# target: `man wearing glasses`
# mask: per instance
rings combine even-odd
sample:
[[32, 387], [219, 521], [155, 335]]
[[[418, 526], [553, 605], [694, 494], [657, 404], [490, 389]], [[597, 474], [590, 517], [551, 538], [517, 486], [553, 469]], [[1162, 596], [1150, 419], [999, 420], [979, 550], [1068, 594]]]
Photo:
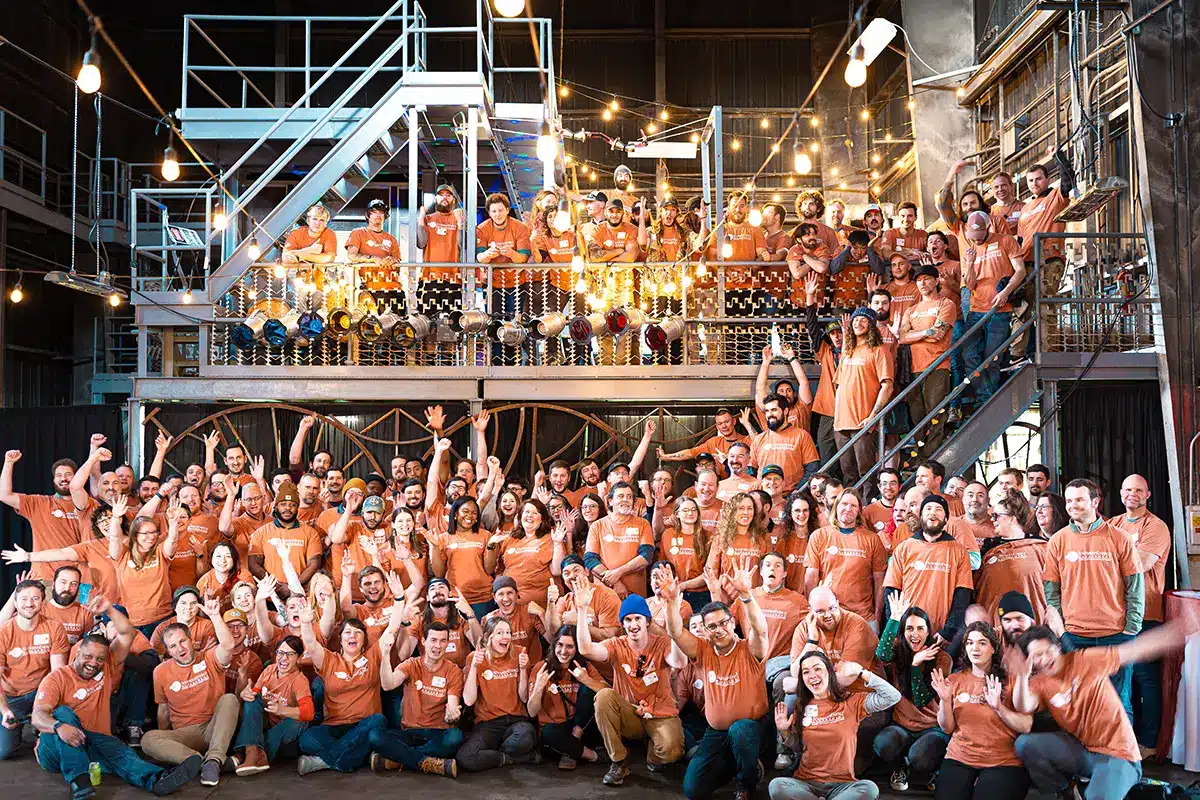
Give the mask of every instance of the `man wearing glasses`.
[[765, 663], [769, 653], [766, 618], [751, 587], [753, 582], [753, 562], [748, 558], [736, 564], [734, 575], [721, 575], [723, 594], [740, 599], [746, 639], [742, 639], [735, 633], [735, 622], [728, 605], [714, 601], [701, 609], [701, 616], [709, 641], [702, 641], [685, 628], [681, 612], [682, 602], [677, 583], [672, 577], [661, 583], [659, 592], [667, 603], [667, 629], [678, 648], [696, 664], [698, 674], [705, 682], [705, 715], [709, 726], [688, 766], [683, 785], [684, 796], [692, 800], [710, 797], [735, 774], [737, 783], [736, 800], [747, 800], [753, 795], [762, 774], [761, 751], [774, 743], [765, 685]]

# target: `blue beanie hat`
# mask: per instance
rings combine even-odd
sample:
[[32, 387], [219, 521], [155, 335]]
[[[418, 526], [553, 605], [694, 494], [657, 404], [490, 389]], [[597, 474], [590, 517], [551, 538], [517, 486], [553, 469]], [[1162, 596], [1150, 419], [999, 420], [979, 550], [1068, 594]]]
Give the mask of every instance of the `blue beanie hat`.
[[633, 614], [638, 614], [644, 616], [648, 621], [652, 616], [648, 604], [645, 598], [634, 594], [630, 594], [622, 601], [619, 611], [619, 621], [623, 621], [626, 616]]
[[851, 315], [852, 320], [857, 317], [865, 317], [872, 322], [877, 322], [878, 320], [876, 313], [868, 307], [858, 307]]

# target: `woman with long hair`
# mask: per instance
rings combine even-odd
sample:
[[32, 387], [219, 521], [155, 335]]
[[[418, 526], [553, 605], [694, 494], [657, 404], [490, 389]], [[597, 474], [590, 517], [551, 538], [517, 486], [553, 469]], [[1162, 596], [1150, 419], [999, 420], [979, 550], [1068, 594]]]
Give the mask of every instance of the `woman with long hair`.
[[466, 771], [475, 772], [532, 760], [536, 743], [536, 730], [527, 715], [529, 658], [523, 647], [512, 644], [512, 632], [508, 620], [497, 614], [484, 621], [480, 647], [470, 657], [464, 683], [463, 702], [475, 709], [475, 725], [472, 733], [457, 753], [458, 765]]
[[[499, 534], [493, 535], [485, 552], [484, 567], [490, 573], [495, 573], [498, 563], [501, 567], [501, 574], [511, 577], [516, 581], [519, 600], [523, 603], [535, 602], [542, 607], [546, 605], [548, 588], [553, 579], [561, 574], [561, 561], [566, 555], [567, 529], [565, 524], [555, 525], [546, 506], [538, 499], [530, 497], [520, 506], [518, 525], [511, 533], [498, 541]], [[492, 548], [493, 541], [499, 546]]]
[[156, 626], [171, 615], [173, 603], [172, 592], [169, 580], [169, 565], [180, 536], [179, 524], [181, 513], [178, 498], [172, 498], [165, 516], [168, 528], [166, 537], [161, 537], [158, 525], [151, 517], [137, 517], [130, 524], [127, 540], [119, 535], [121, 514], [113, 514], [108, 537], [109, 556], [117, 565], [117, 575], [123, 603], [129, 611], [130, 622], [148, 639], [153, 636]]
[[975, 579], [975, 601], [987, 611], [985, 619], [998, 625], [996, 614], [1000, 599], [1008, 591], [1018, 591], [1028, 598], [1036, 613], [1035, 619], [1042, 619], [1046, 605], [1042, 575], [1046, 560], [1047, 541], [1038, 535], [1038, 523], [1028, 501], [1022, 493], [1014, 489], [994, 491], [991, 517], [996, 536], [982, 542], [981, 563]]
[[941, 670], [934, 670], [932, 684], [940, 699], [937, 722], [952, 737], [938, 776], [934, 800], [991, 800], [995, 798], [1024, 798], [1028, 791], [1031, 778], [1014, 750], [1018, 735], [1031, 731], [1032, 716], [1014, 711], [1011, 706], [1011, 683], [1006, 687], [1006, 676], [1000, 652], [1000, 641], [994, 629], [985, 622], [977, 621], [965, 627], [964, 645], [958, 660], [958, 671], [947, 677]]
[[300, 662], [306, 651], [301, 637], [287, 635], [276, 644], [273, 654], [273, 663], [266, 667], [258, 679], [241, 692], [242, 717], [232, 749], [245, 751], [236, 771], [238, 776], [254, 775], [267, 770], [283, 744], [296, 741], [314, 719], [315, 707], [309, 680], [300, 669]]
[[492, 534], [480, 526], [480, 510], [477, 501], [467, 494], [452, 502], [446, 534], [426, 533], [430, 546], [430, 566], [432, 574], [444, 578], [464, 595], [474, 610], [477, 618], [481, 619], [497, 607], [492, 600], [492, 576], [485, 566], [485, 552]]
[[236, 585], [240, 582], [253, 580], [250, 573], [242, 569], [238, 552], [231, 543], [222, 541], [213, 547], [209, 557], [211, 569], [199, 578], [195, 586], [203, 598], [216, 598], [221, 604], [222, 612], [232, 609], [231, 595]]
[[760, 514], [753, 498], [747, 493], [738, 493], [725, 502], [718, 520], [706, 566], [716, 572], [718, 576], [726, 574], [732, 576], [735, 572], [735, 564], [749, 557], [755, 566], [755, 584], [762, 582], [756, 567], [764, 553], [769, 552], [771, 547], [765, 524], [765, 515]]
[[574, 627], [563, 625], [552, 637], [546, 656], [535, 668], [527, 702], [528, 715], [538, 719], [543, 746], [559, 754], [559, 769], [574, 769], [580, 761], [595, 763], [600, 759], [598, 753], [584, 741], [598, 738], [598, 731], [593, 724], [595, 693], [608, 686], [593, 665], [578, 655]]
[[393, 511], [392, 528], [388, 551], [383, 554], [381, 567], [385, 572], [394, 571], [399, 576], [401, 583], [406, 590], [416, 584], [415, 592], [419, 594], [423, 591], [429, 575], [429, 548], [424, 529], [418, 529], [416, 514], [404, 506], [399, 506]]
[[[869, 475], [877, 460], [876, 436], [868, 434], [860, 437], [852, 447], [844, 447], [862, 429], [865, 423], [886, 405], [893, 392], [894, 360], [890, 350], [883, 345], [875, 314], [870, 308], [862, 307], [843, 317], [844, 350], [834, 378], [835, 396], [834, 430], [837, 447], [844, 450], [839, 461], [846, 487], [855, 485], [861, 477]], [[870, 497], [874, 490], [873, 481], [868, 480], [863, 492]]]
[[810, 535], [817, 529], [815, 509], [816, 504], [807, 489], [792, 492], [785, 500], [785, 512], [781, 521], [770, 533], [771, 549], [783, 555], [787, 563], [786, 587], [794, 591], [805, 593], [804, 576], [804, 558]]
[[583, 496], [579, 502], [579, 509], [584, 535], [575, 539], [574, 546], [575, 554], [581, 557], [585, 556], [587, 532], [592, 525], [606, 515], [606, 508], [603, 501], [597, 493], [590, 493]]
[[1040, 495], [1034, 508], [1035, 518], [1038, 525], [1038, 535], [1047, 540], [1057, 532], [1067, 526], [1070, 521], [1063, 496], [1055, 493], [1048, 492]]
[[[699, 506], [695, 498], [680, 495], [670, 507], [670, 518], [674, 524], [663, 526], [660, 541], [660, 549], [663, 560], [670, 562], [674, 568], [685, 601], [693, 608], [700, 608], [707, 604], [711, 599], [703, 574], [709, 555], [708, 538], [702, 526]], [[666, 510], [655, 505], [655, 516], [663, 515]]]
[[509, 534], [518, 528], [520, 523], [519, 516], [521, 509], [521, 501], [515, 492], [506, 489], [500, 493], [496, 500], [495, 511], [498, 522], [492, 534]]
[[[792, 778], [774, 778], [769, 785], [770, 800], [814, 800], [818, 798], [834, 797], [838, 800], [875, 800], [880, 792], [874, 782], [856, 779], [854, 767], [859, 723], [869, 715], [892, 708], [900, 699], [900, 693], [886, 681], [853, 662], [842, 661], [839, 675], [823, 651], [813, 649], [799, 657], [800, 678], [795, 712], [789, 713], [784, 702], [775, 706], [775, 719], [778, 732], [783, 736], [785, 745], [800, 755], [799, 764]], [[844, 688], [860, 677], [871, 691], [848, 694]]]
[[876, 734], [873, 745], [875, 755], [883, 762], [893, 766], [890, 785], [895, 792], [907, 791], [910, 779], [910, 769], [931, 784], [944, 756], [949, 737], [937, 725], [938, 700], [930, 682], [933, 669], [949, 670], [951, 659], [936, 643], [934, 630], [927, 613], [917, 606], [911, 606], [903, 595], [893, 599], [891, 616], [879, 640], [875, 654], [885, 666], [891, 684], [899, 690], [901, 699], [893, 710], [892, 722]]
[[[232, 589], [229, 596], [230, 608], [242, 611], [246, 616], [248, 621], [245, 645], [248, 649], [254, 650], [265, 662], [271, 658], [271, 652], [268, 648], [264, 648], [257, 624], [255, 599], [256, 593], [256, 587], [252, 579], [238, 581]], [[282, 608], [283, 604], [281, 600], [278, 605]]]

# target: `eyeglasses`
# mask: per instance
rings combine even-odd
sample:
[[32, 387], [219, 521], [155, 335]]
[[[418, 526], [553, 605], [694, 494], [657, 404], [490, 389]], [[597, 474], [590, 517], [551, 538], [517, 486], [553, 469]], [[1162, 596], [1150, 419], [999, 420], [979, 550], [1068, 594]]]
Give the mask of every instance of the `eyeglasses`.
[[710, 632], [714, 632], [727, 627], [732, 627], [732, 623], [733, 621], [731, 617], [727, 617], [715, 623], [705, 623], [703, 627]]
[[1001, 512], [993, 511], [990, 515], [993, 522], [997, 521], [999, 518], [1004, 517], [1010, 516], [1012, 515], [1006, 512]]
[[294, 651], [280, 649], [276, 651], [276, 657], [279, 658], [286, 658], [284, 657], [292, 658], [297, 656], [297, 653], [293, 652]]

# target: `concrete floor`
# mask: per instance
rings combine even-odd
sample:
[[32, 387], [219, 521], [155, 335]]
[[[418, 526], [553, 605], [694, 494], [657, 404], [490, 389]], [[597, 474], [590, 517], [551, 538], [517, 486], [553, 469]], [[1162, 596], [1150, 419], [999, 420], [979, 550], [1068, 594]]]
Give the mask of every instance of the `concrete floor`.
[[[559, 772], [551, 762], [536, 766], [522, 766], [463, 776], [456, 780], [405, 772], [379, 775], [364, 770], [347, 776], [326, 771], [301, 778], [296, 774], [294, 761], [282, 758], [270, 772], [248, 777], [224, 776], [219, 787], [203, 787], [197, 782], [173, 796], [181, 798], [227, 800], [297, 800], [304, 797], [373, 797], [385, 792], [414, 796], [431, 793], [477, 800], [591, 800], [618, 796], [623, 798], [680, 800], [680, 782], [661, 779], [638, 765], [619, 791], [602, 785], [603, 766], [584, 766], [573, 772]], [[62, 777], [42, 771], [26, 748], [0, 768], [0, 797], [70, 798]], [[119, 782], [115, 777], [105, 776], [97, 795], [104, 800], [143, 800], [150, 795]], [[1147, 766], [1147, 775], [1187, 785], [1200, 776], [1175, 767]], [[928, 792], [911, 791], [902, 795], [886, 791], [880, 796], [892, 800], [904, 797], [929, 798]], [[716, 793], [718, 799], [732, 798], [733, 785]], [[1031, 794], [1029, 800], [1050, 800], [1041, 795]], [[764, 800], [767, 796], [764, 785], [757, 796]]]

